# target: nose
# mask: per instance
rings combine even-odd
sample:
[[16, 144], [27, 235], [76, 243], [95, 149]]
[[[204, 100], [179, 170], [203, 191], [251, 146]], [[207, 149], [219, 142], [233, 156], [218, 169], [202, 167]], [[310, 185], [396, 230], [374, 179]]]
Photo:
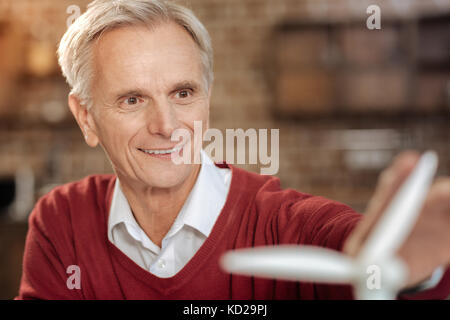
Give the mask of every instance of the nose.
[[147, 129], [151, 135], [160, 135], [166, 138], [170, 138], [173, 132], [176, 128], [177, 120], [174, 109], [170, 103], [165, 99], [163, 98], [158, 100], [154, 99], [151, 107], [147, 109]]

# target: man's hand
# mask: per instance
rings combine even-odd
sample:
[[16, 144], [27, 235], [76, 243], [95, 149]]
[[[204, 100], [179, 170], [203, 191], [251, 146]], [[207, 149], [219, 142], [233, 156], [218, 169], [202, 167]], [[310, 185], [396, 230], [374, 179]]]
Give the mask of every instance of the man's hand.
[[[411, 233], [398, 252], [398, 256], [408, 265], [409, 272], [406, 288], [415, 285], [428, 278], [437, 267], [450, 265], [450, 177], [440, 177], [434, 182], [428, 194], [416, 224]], [[352, 256], [357, 256], [367, 237], [403, 182], [409, 175], [420, 158], [420, 154], [412, 151], [406, 151], [397, 156], [390, 167], [381, 174], [374, 194], [369, 203], [364, 217], [345, 243], [343, 252]]]

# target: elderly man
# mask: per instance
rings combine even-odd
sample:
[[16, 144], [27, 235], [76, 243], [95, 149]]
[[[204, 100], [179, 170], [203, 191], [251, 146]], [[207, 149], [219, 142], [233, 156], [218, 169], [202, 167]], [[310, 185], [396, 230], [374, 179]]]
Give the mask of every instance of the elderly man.
[[[237, 248], [281, 244], [306, 244], [327, 247], [354, 255], [394, 192], [411, 171], [419, 156], [413, 152], [403, 153], [383, 174], [364, 218], [344, 204], [291, 190], [282, 190], [277, 178], [250, 173], [228, 164], [217, 165], [201, 150], [201, 164], [175, 164], [171, 159], [188, 151], [196, 152], [193, 144], [177, 145], [171, 138], [175, 130], [184, 129], [194, 138], [194, 121], [200, 121], [207, 130], [212, 83], [212, 49], [208, 33], [192, 12], [181, 6], [159, 0], [134, 0], [120, 1], [98, 0], [90, 4], [87, 11], [68, 29], [59, 46], [59, 60], [63, 73], [72, 89], [67, 101], [89, 147], [101, 145], [111, 162], [116, 175], [95, 175], [56, 188], [39, 200], [30, 216], [19, 299], [344, 299], [353, 297], [350, 287], [270, 280], [227, 274], [221, 270], [218, 261], [224, 252]], [[433, 185], [418, 223], [399, 253], [410, 269], [407, 287], [411, 287], [428, 278], [437, 267], [450, 263], [450, 192], [448, 179], [442, 179]], [[419, 293], [417, 297], [444, 298], [450, 293], [447, 273], [435, 289]]]

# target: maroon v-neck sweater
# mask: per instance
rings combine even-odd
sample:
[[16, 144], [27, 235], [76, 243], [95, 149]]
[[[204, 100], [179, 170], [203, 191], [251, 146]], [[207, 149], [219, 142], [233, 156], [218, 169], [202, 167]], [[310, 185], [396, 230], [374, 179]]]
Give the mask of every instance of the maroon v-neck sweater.
[[[181, 271], [171, 278], [158, 278], [137, 265], [109, 241], [107, 235], [107, 221], [116, 177], [112, 175], [93, 175], [76, 182], [57, 187], [39, 200], [30, 216], [23, 263], [23, 272], [18, 299], [36, 298], [41, 299], [347, 299], [352, 298], [351, 286], [322, 285], [265, 279], [227, 274], [220, 269], [218, 262], [224, 252], [237, 248], [267, 245], [288, 244], [304, 244], [321, 246], [341, 250], [344, 241], [361, 216], [346, 205], [320, 197], [309, 195], [291, 189], [281, 190], [278, 178], [259, 175], [228, 165], [232, 170], [232, 179], [229, 193], [224, 207], [209, 236], [200, 249]], [[68, 266], [78, 266], [81, 274], [80, 289], [68, 289], [67, 279], [75, 274]]]

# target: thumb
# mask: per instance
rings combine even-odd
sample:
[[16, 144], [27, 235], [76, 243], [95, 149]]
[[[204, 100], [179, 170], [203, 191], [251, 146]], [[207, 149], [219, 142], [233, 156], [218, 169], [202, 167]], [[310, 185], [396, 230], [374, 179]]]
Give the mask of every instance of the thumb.
[[369, 202], [362, 220], [348, 238], [344, 245], [343, 252], [351, 256], [356, 256], [363, 245], [378, 220], [393, 198], [397, 191], [412, 171], [420, 158], [420, 154], [414, 151], [404, 151], [395, 158], [391, 165], [380, 174], [375, 192]]

